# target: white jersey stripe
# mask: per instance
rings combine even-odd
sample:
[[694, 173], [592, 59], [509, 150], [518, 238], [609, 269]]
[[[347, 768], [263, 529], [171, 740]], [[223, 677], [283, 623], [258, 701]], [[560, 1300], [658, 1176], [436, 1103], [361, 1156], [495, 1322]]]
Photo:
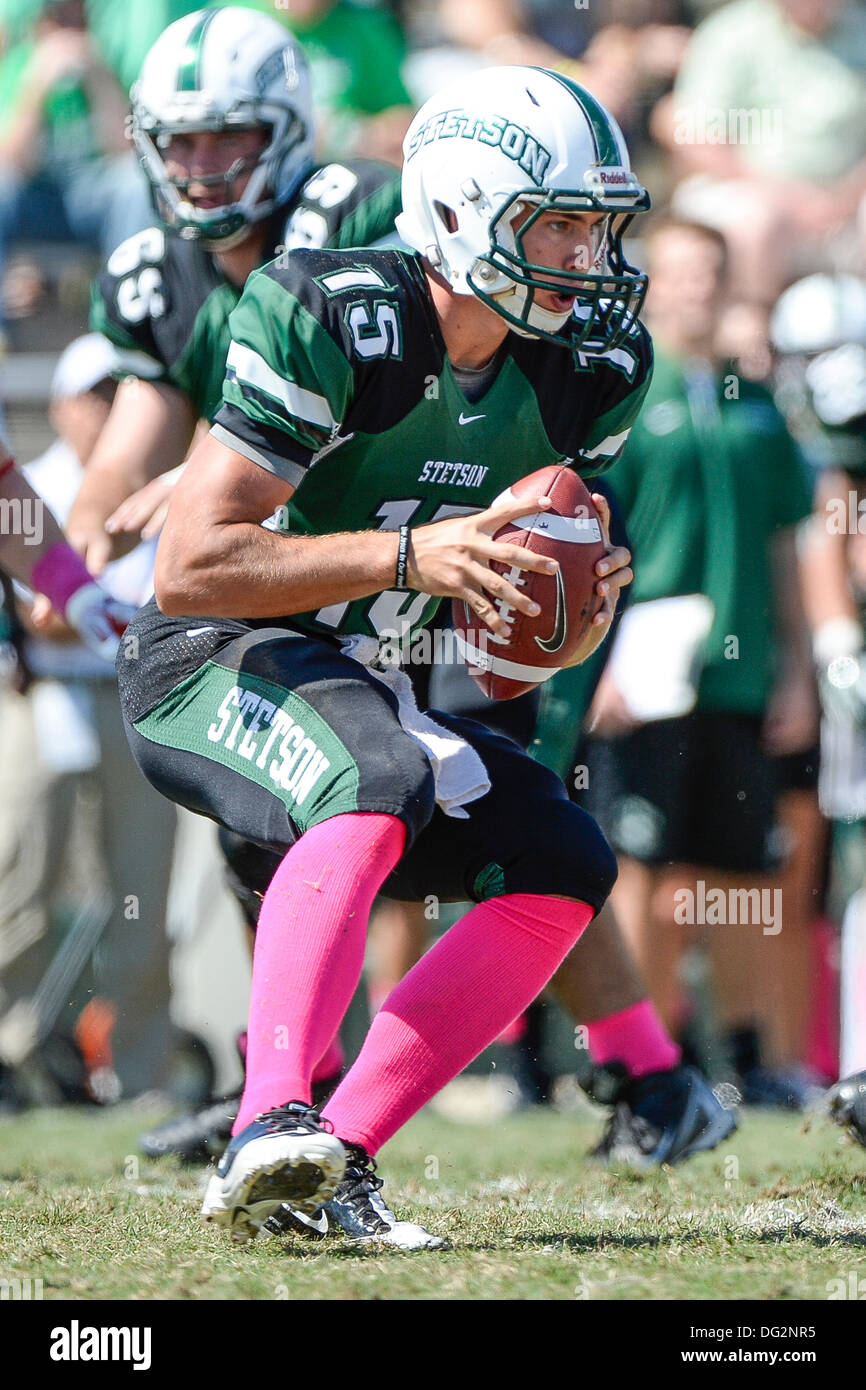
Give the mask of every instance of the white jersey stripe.
[[628, 429], [615, 436], [608, 436], [592, 449], [588, 450], [580, 450], [580, 457], [585, 460], [592, 460], [599, 456], [610, 457], [618, 453], [627, 440], [631, 431]]
[[259, 353], [233, 340], [227, 356], [227, 367], [233, 369], [237, 379], [263, 391], [273, 398], [280, 401], [291, 415], [324, 429], [332, 430], [336, 424], [326, 398], [302, 388], [278, 375]]

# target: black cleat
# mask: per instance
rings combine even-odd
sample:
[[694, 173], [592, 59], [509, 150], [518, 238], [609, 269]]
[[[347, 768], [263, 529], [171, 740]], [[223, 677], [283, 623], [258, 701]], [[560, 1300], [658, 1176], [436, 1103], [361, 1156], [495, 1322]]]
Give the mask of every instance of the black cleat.
[[[156, 1128], [141, 1135], [138, 1146], [147, 1157], [155, 1159], [174, 1156], [187, 1163], [207, 1163], [220, 1156], [231, 1138], [232, 1128], [239, 1109], [241, 1092], [213, 1102], [201, 1110], [172, 1118]], [[312, 1107], [317, 1110], [323, 1107], [339, 1083], [342, 1072], [313, 1083], [312, 1092]]]
[[174, 1156], [188, 1163], [206, 1163], [222, 1154], [231, 1137], [231, 1131], [239, 1109], [240, 1093], [212, 1103], [201, 1110], [175, 1117], [139, 1137], [139, 1147], [146, 1156], [153, 1159]]
[[305, 1214], [317, 1212], [336, 1189], [345, 1171], [346, 1150], [312, 1108], [302, 1102], [291, 1102], [260, 1115], [231, 1140], [207, 1189], [201, 1213], [205, 1220], [229, 1227], [234, 1240], [244, 1241], [254, 1237], [262, 1226], [285, 1203]]
[[621, 1066], [613, 1064], [595, 1069], [590, 1094], [601, 1103], [613, 1104], [614, 1108], [601, 1141], [591, 1155], [611, 1163], [624, 1162], [640, 1169], [681, 1162], [701, 1151], [712, 1149], [737, 1128], [736, 1111], [725, 1106], [696, 1069], [680, 1065], [670, 1070], [651, 1073], [639, 1078], [630, 1078]]
[[841, 1080], [830, 1089], [826, 1097], [831, 1118], [846, 1129], [860, 1144], [866, 1147], [866, 1071], [861, 1071]]
[[814, 1108], [823, 1099], [823, 1089], [814, 1076], [804, 1067], [775, 1068], [759, 1066], [743, 1073], [739, 1083], [744, 1105], [760, 1108], [778, 1109], [802, 1112]]
[[345, 1174], [331, 1199], [313, 1217], [305, 1217], [285, 1204], [266, 1224], [266, 1229], [275, 1234], [323, 1234], [330, 1227], [339, 1230], [359, 1241], [384, 1243], [405, 1250], [442, 1248], [444, 1241], [416, 1223], [400, 1221], [387, 1206], [380, 1194], [383, 1182], [375, 1173], [376, 1163], [360, 1145], [346, 1143], [347, 1162]]
[[416, 1223], [400, 1221], [387, 1206], [381, 1195], [383, 1180], [376, 1175], [376, 1163], [360, 1145], [346, 1143], [347, 1157], [346, 1171], [333, 1196], [325, 1205], [324, 1210], [332, 1224], [347, 1234], [362, 1241], [381, 1242], [403, 1249], [439, 1249], [445, 1242]]

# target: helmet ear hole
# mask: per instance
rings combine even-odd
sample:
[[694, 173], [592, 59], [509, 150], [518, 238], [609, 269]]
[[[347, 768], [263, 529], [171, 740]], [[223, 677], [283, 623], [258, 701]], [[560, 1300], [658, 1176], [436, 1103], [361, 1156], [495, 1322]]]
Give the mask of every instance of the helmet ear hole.
[[436, 212], [446, 230], [450, 233], [456, 232], [458, 227], [458, 220], [455, 211], [443, 203], [437, 200], [433, 205]]

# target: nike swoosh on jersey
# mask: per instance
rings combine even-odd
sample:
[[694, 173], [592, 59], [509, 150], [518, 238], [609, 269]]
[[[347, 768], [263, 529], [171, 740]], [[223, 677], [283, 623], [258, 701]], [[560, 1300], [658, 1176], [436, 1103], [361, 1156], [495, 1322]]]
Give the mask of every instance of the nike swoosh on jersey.
[[486, 418], [486, 414], [480, 414], [472, 416], [465, 416], [461, 410], [458, 420], [459, 425], [465, 425], [474, 421]]
[[537, 645], [544, 651], [548, 653], [553, 653], [559, 650], [565, 643], [567, 632], [567, 623], [564, 585], [561, 570], [556, 573], [556, 611], [553, 631], [549, 638], [543, 639], [536, 636], [534, 639]]

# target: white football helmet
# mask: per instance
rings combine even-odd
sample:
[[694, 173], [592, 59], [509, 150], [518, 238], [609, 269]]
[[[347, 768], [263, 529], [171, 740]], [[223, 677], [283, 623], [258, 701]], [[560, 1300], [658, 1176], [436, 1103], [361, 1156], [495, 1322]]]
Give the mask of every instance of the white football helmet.
[[823, 352], [854, 341], [866, 347], [866, 283], [852, 275], [819, 273], [810, 275], [794, 283], [780, 297], [773, 311], [770, 329], [774, 347], [781, 353], [810, 353]]
[[770, 335], [776, 353], [775, 386], [776, 401], [813, 465], [818, 468], [840, 468], [861, 478], [866, 472], [866, 282], [848, 274], [814, 274], [797, 281], [781, 295], [771, 316]]
[[[647, 288], [647, 278], [624, 261], [621, 237], [634, 214], [649, 209], [650, 197], [631, 170], [624, 138], [613, 116], [585, 89], [558, 73], [539, 68], [515, 66], [483, 69], [450, 85], [425, 103], [413, 119], [404, 142], [403, 212], [397, 219], [398, 232], [448, 281], [455, 294], [474, 294], [525, 336], [547, 338], [574, 349], [605, 350], [621, 342], [636, 321]], [[526, 233], [543, 213], [556, 209], [565, 213], [598, 212], [605, 214], [594, 242], [592, 263], [569, 272], [528, 262], [523, 245]], [[577, 294], [572, 309], [557, 314], [535, 303], [537, 291]], [[513, 222], [529, 206], [533, 211], [515, 233]]]
[[851, 428], [858, 422], [861, 433], [866, 422], [866, 283], [851, 275], [814, 274], [795, 283], [782, 294], [773, 311], [770, 326], [771, 340], [780, 357], [778, 374], [786, 388], [793, 378], [801, 377], [812, 409], [822, 424], [833, 428]]
[[[312, 166], [313, 120], [307, 63], [296, 41], [278, 20], [254, 10], [233, 6], [197, 11], [174, 22], [161, 34], [146, 56], [139, 79], [132, 88], [132, 135], [138, 154], [155, 192], [159, 209], [167, 225], [180, 231], [181, 235], [223, 250], [243, 239], [251, 223], [258, 222], [290, 198]], [[190, 180], [170, 180], [162, 155], [173, 136], [204, 131], [242, 130], [265, 127], [270, 135], [266, 147], [247, 159], [237, 160], [221, 174], [195, 178], [195, 182], [225, 190], [225, 203], [215, 208], [196, 208], [185, 197]], [[234, 198], [233, 182], [253, 169], [243, 194]]]

